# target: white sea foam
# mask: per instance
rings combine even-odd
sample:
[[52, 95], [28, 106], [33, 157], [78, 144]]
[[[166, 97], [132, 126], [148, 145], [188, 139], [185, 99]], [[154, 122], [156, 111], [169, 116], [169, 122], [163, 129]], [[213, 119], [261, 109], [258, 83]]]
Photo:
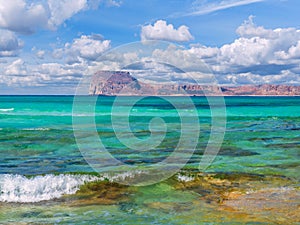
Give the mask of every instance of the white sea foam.
[[0, 112], [7, 112], [14, 111], [14, 108], [0, 108]]
[[95, 176], [85, 175], [52, 175], [38, 176], [30, 178], [20, 175], [16, 175], [4, 174], [0, 176], [0, 202], [7, 202], [30, 203], [37, 202], [59, 198], [65, 194], [73, 194], [86, 182], [92, 182], [90, 181], [100, 180], [100, 178]]
[[51, 129], [49, 128], [25, 128], [21, 130], [30, 131], [48, 131]]
[[178, 174], [177, 176], [177, 180], [183, 182], [189, 182], [194, 180], [194, 177], [189, 176], [185, 175]]
[[280, 187], [278, 188], [265, 188], [258, 191], [259, 190], [248, 190], [246, 193], [247, 195], [254, 194], [258, 192], [274, 193], [279, 194], [277, 195], [282, 194], [283, 194], [287, 192], [290, 192], [296, 190], [295, 188], [291, 187]]
[[120, 182], [125, 181], [129, 178], [130, 179], [135, 178], [135, 177], [146, 173], [143, 171], [133, 171], [135, 172], [129, 171], [125, 171], [127, 172], [121, 172], [113, 175], [103, 174], [102, 175], [103, 178], [106, 179], [107, 179], [112, 182]]

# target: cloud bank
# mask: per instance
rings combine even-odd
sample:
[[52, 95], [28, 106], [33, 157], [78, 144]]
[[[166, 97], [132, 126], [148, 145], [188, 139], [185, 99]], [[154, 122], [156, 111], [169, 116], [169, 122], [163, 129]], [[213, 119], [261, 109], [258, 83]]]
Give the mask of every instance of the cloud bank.
[[[220, 84], [225, 85], [264, 84], [289, 84], [300, 85], [300, 31], [295, 28], [284, 28], [268, 29], [262, 26], [257, 26], [253, 21], [253, 16], [250, 16], [245, 22], [236, 29], [238, 37], [230, 43], [217, 47], [213, 47], [196, 44], [191, 45], [185, 49], [178, 49], [175, 51], [170, 48], [164, 50], [156, 49], [153, 53], [153, 58], [160, 62], [173, 62], [173, 65], [181, 65], [181, 69], [189, 72], [193, 72], [193, 68], [198, 68], [196, 57], [208, 65]], [[81, 76], [87, 74], [92, 74], [100, 68], [119, 68], [119, 65], [124, 64], [128, 65], [137, 61], [136, 53], [134, 49], [130, 52], [113, 56], [107, 60], [109, 64], [99, 61], [98, 57], [111, 48], [111, 44], [110, 40], [105, 40], [101, 35], [95, 34], [93, 35], [82, 35], [65, 44], [60, 48], [54, 49], [52, 53], [53, 62], [45, 62], [37, 65], [27, 64], [21, 58], [6, 62], [0, 62], [3, 70], [0, 74], [0, 83], [13, 86], [38, 86], [75, 87]], [[173, 26], [163, 21], [152, 25], [148, 25], [146, 31], [142, 29], [142, 34], [144, 34], [144, 40], [151, 38], [157, 40], [190, 40], [189, 34], [184, 38], [178, 34], [179, 28], [175, 29]], [[6, 33], [0, 37], [0, 54], [15, 54], [23, 44], [10, 32]], [[36, 52], [38, 58], [43, 58], [46, 53], [39, 49]], [[162, 30], [155, 31], [158, 27]], [[11, 42], [7, 40], [15, 40]]]

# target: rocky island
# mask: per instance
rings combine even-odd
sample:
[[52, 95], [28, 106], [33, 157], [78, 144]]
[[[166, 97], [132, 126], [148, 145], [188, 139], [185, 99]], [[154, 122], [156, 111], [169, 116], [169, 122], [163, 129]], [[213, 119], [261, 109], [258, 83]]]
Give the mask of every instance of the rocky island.
[[220, 95], [221, 91], [224, 96], [300, 96], [300, 86], [282, 85], [269, 84], [255, 85], [231, 86], [226, 86], [206, 85], [179, 83], [156, 84], [149, 82], [143, 82], [136, 79], [135, 77], [131, 76], [129, 72], [119, 71], [99, 71], [93, 75], [91, 82], [89, 93], [91, 95], [105, 95], [110, 96], [129, 95], [138, 96], [136, 95], [149, 96], [161, 96], [170, 95], [179, 96], [188, 95], [192, 96], [215, 95]]

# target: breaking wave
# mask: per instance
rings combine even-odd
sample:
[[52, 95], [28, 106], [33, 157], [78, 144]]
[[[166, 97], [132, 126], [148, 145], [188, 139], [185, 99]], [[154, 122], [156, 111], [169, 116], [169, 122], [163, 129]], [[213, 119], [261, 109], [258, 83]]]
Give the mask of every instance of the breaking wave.
[[9, 112], [14, 111], [14, 108], [0, 108], [0, 112]]
[[[23, 175], [5, 174], [0, 174], [0, 202], [15, 203], [33, 203], [50, 200], [57, 199], [67, 194], [75, 194], [79, 190], [81, 186], [89, 182], [98, 181], [108, 180], [111, 182], [118, 182], [133, 178], [136, 176], [140, 176], [143, 174], [142, 171], [129, 171], [125, 172], [111, 174], [102, 174], [101, 176], [89, 175], [76, 175], [68, 174], [52, 175], [54, 174], [40, 175], [31, 177], [27, 177]], [[194, 180], [194, 178], [187, 175], [177, 174], [177, 180], [181, 182], [188, 182]]]
[[66, 194], [75, 194], [79, 190], [80, 186], [88, 182], [89, 182], [101, 179], [95, 176], [87, 175], [52, 175], [38, 176], [30, 178], [20, 175], [2, 174], [4, 175], [0, 175], [0, 202], [30, 203], [38, 202], [42, 201], [55, 199], [60, 197]]

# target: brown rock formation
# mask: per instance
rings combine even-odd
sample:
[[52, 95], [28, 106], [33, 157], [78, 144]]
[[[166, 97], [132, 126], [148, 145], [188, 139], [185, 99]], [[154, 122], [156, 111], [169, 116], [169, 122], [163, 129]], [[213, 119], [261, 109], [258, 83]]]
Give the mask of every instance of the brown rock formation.
[[223, 86], [219, 88], [218, 86], [214, 85], [182, 84], [171, 83], [162, 84], [144, 83], [131, 76], [129, 72], [117, 71], [100, 71], [93, 75], [89, 93], [92, 95], [105, 95], [109, 96], [122, 95], [128, 95], [159, 96], [167, 95], [182, 96], [187, 95], [191, 96], [216, 95], [220, 95], [220, 89], [224, 95], [229, 96], [296, 96], [300, 95], [300, 86], [278, 85], [267, 84], [261, 85], [247, 85], [230, 87], [232, 86]]

